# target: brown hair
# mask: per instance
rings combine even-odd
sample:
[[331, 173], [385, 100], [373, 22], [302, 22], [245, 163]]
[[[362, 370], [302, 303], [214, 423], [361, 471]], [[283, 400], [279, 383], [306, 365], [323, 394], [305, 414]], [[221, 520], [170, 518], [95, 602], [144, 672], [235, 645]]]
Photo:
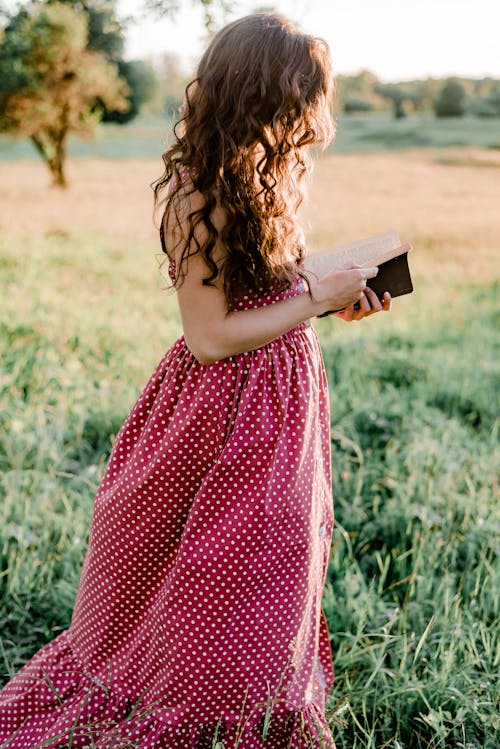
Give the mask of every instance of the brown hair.
[[[200, 61], [195, 78], [187, 87], [180, 116], [174, 127], [175, 142], [163, 153], [164, 173], [153, 185], [156, 207], [166, 199], [162, 228], [172, 209], [179, 222], [174, 197], [183, 189], [181, 175], [183, 168], [189, 169], [188, 193], [198, 191], [203, 197], [203, 206], [188, 215], [188, 226], [177, 255], [178, 278], [182, 279], [182, 261], [193, 252], [200, 252], [209, 273], [202, 283], [211, 285], [220, 274], [229, 310], [239, 295], [253, 289], [283, 289], [289, 287], [297, 274], [305, 250], [298, 239], [295, 214], [303, 198], [301, 182], [310, 164], [306, 147], [314, 144], [327, 145], [334, 137], [334, 124], [330, 110], [333, 82], [328, 44], [321, 39], [302, 33], [285, 18], [275, 14], [257, 13], [228, 24], [214, 36]], [[210, 219], [216, 205], [223, 209], [227, 221], [220, 234]], [[212, 254], [217, 240], [223, 243], [226, 258], [219, 269]], [[199, 223], [205, 230], [206, 239], [200, 242], [194, 232]]]

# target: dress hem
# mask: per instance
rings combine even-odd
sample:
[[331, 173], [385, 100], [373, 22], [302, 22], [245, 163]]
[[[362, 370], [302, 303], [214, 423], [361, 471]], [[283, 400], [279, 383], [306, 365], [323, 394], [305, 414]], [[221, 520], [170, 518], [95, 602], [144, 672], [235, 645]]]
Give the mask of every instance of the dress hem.
[[[221, 718], [210, 721], [192, 721], [181, 707], [165, 707], [157, 703], [146, 704], [127, 696], [118, 683], [108, 684], [90, 674], [85, 668], [71, 646], [70, 630], [66, 630], [39, 652], [14, 679], [9, 686], [10, 695], [4, 694], [3, 709], [27, 717], [6, 733], [0, 730], [0, 746], [4, 749], [67, 749], [69, 743], [73, 749], [210, 749], [258, 749], [278, 745], [286, 749], [336, 749], [324, 712], [312, 701], [297, 709], [287, 709], [287, 701], [274, 698], [254, 708], [246, 715], [243, 709], [237, 719]], [[32, 709], [33, 704], [41, 705], [39, 714]], [[45, 722], [40, 735], [40, 721]]]

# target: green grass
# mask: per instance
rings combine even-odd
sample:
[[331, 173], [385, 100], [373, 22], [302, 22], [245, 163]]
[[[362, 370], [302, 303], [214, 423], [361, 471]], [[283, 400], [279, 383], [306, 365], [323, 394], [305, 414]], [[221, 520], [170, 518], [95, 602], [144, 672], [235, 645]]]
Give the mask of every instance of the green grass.
[[[429, 114], [396, 120], [388, 114], [375, 114], [363, 115], [343, 115], [338, 118], [337, 136], [333, 147], [336, 153], [371, 152], [423, 147], [440, 148], [456, 146], [473, 146], [496, 149], [500, 148], [500, 130], [498, 118], [480, 118], [469, 116], [450, 118], [436, 118]], [[141, 158], [158, 158], [158, 154], [162, 152], [171, 121], [160, 117], [144, 116], [124, 126], [110, 124], [100, 125], [94, 140], [70, 138], [69, 156], [114, 159]], [[12, 161], [22, 159], [40, 159], [30, 141], [15, 141], [6, 136], [0, 136], [0, 161]]]
[[420, 116], [411, 116], [397, 120], [386, 115], [375, 114], [362, 116], [356, 115], [339, 117], [337, 136], [333, 149], [337, 152], [368, 152], [405, 149], [406, 148], [442, 148], [460, 146], [472, 146], [496, 149], [500, 147], [500, 130], [498, 117], [487, 119], [470, 116], [447, 118], [436, 118], [428, 114]]
[[[350, 325], [328, 318], [317, 323], [331, 387], [333, 471], [336, 522], [324, 603], [331, 631], [336, 679], [328, 711], [338, 749], [494, 749], [499, 745], [498, 688], [498, 512], [495, 507], [499, 392], [499, 284], [447, 288], [449, 304], [441, 307], [440, 323], [431, 325], [421, 297], [394, 301], [395, 312]], [[2, 364], [0, 387], [0, 569], [0, 673], [5, 680], [42, 645], [68, 626], [86, 544], [93, 497], [116, 433], [159, 357], [181, 331], [174, 298], [159, 292], [154, 261], [140, 263], [112, 241], [80, 234], [31, 241], [26, 256], [27, 237], [3, 236], [0, 245], [0, 264], [3, 282], [0, 333]]]
[[[88, 157], [112, 159], [143, 158], [158, 159], [158, 155], [162, 153], [167, 136], [171, 128], [171, 120], [166, 118], [143, 116], [124, 126], [113, 124], [101, 124], [97, 129], [95, 138], [91, 139], [75, 137], [70, 137], [68, 152], [70, 157]], [[11, 161], [40, 158], [35, 148], [29, 140], [17, 141], [5, 135], [0, 135], [0, 161]]]
[[363, 335], [340, 344], [322, 337], [332, 393], [333, 425], [333, 465], [336, 529], [324, 604], [332, 627], [337, 677], [333, 700], [348, 701], [349, 728], [336, 734], [337, 747], [407, 747], [498, 747], [500, 724], [498, 713], [498, 533], [500, 526], [495, 500], [498, 447], [500, 375], [498, 364], [499, 285], [461, 291], [474, 310], [464, 329], [449, 319], [431, 330], [418, 325], [404, 334], [383, 333], [374, 338]]

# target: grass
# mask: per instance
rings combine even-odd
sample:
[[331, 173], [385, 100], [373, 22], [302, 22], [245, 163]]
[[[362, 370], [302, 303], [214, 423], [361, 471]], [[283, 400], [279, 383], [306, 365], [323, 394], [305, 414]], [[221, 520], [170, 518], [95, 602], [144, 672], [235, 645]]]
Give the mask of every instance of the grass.
[[404, 336], [388, 334], [363, 342], [361, 361], [370, 360], [369, 371], [359, 373], [360, 345], [326, 346], [326, 358], [332, 387], [334, 420], [333, 457], [337, 534], [332, 553], [324, 605], [336, 632], [337, 698], [348, 696], [352, 729], [337, 737], [339, 747], [365, 746], [380, 747], [386, 740], [399, 741], [401, 746], [464, 747], [494, 747], [499, 735], [496, 676], [498, 624], [498, 568], [496, 564], [499, 518], [495, 503], [498, 434], [499, 348], [495, 333], [498, 322], [499, 286], [494, 284], [487, 290], [469, 291], [468, 297], [476, 312], [462, 331], [451, 319], [431, 330], [416, 328]]
[[498, 149], [500, 145], [498, 118], [482, 119], [470, 115], [462, 117], [444, 118], [436, 118], [429, 113], [421, 115], [415, 115], [396, 120], [388, 115], [381, 114], [363, 115], [345, 115], [340, 117], [338, 123], [338, 138], [333, 151], [346, 153], [357, 152], [368, 152], [405, 149], [418, 147], [425, 148], [440, 148], [474, 146], [489, 149]]
[[[336, 522], [324, 601], [332, 638], [336, 678], [328, 711], [338, 749], [493, 749], [499, 744], [498, 691], [498, 507], [499, 284], [495, 265], [500, 224], [494, 192], [500, 154], [468, 148], [446, 151], [447, 164], [440, 149], [383, 154], [326, 156], [318, 164], [306, 217], [312, 248], [392, 228], [416, 247], [411, 260], [416, 293], [394, 301], [392, 313], [349, 325], [329, 318], [317, 322], [331, 388], [333, 471]], [[154, 257], [159, 245], [151, 220], [149, 182], [158, 174], [158, 162], [71, 161], [72, 189], [65, 195], [46, 189], [48, 178], [40, 164], [6, 163], [0, 177], [0, 198], [5, 209], [0, 237], [0, 265], [2, 277], [0, 407], [0, 570], [0, 673], [7, 679], [39, 648], [68, 626], [86, 544], [93, 498], [115, 435], [156, 362], [181, 331], [174, 297], [162, 291]]]
[[[478, 118], [471, 115], [449, 118], [436, 118], [429, 113], [409, 116], [398, 120], [388, 113], [339, 115], [336, 141], [333, 150], [338, 153], [379, 152], [412, 148], [443, 148], [471, 146], [492, 149], [500, 149], [499, 118]], [[69, 151], [71, 157], [100, 158], [116, 160], [156, 158], [163, 148], [171, 121], [165, 117], [149, 115], [141, 117], [124, 126], [109, 124], [101, 125], [94, 139], [70, 138]], [[0, 161], [38, 160], [39, 156], [30, 141], [15, 141], [7, 136], [0, 136]]]

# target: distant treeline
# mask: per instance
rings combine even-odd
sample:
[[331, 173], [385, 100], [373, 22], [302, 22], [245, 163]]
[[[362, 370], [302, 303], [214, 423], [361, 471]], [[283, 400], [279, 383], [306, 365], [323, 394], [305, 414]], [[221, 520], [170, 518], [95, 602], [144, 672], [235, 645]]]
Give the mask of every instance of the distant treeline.
[[[336, 80], [336, 113], [357, 113], [383, 111], [392, 111], [396, 119], [417, 113], [429, 112], [441, 117], [471, 114], [481, 117], [500, 117], [500, 80], [489, 77], [478, 79], [460, 77], [440, 78], [430, 78], [390, 83], [382, 83], [375, 74], [367, 70], [351, 75], [337, 75]], [[154, 62], [157, 78], [156, 97], [146, 106], [150, 112], [165, 113], [170, 116], [174, 115], [181, 105], [184, 88], [189, 80], [175, 55], [167, 54]]]
[[337, 111], [348, 113], [392, 110], [395, 117], [403, 117], [407, 115], [427, 111], [441, 117], [471, 114], [483, 117], [500, 117], [500, 80], [488, 77], [478, 79], [459, 77], [451, 77], [444, 79], [430, 78], [392, 83], [382, 83], [372, 71], [364, 70], [354, 75], [338, 75], [337, 80]]

